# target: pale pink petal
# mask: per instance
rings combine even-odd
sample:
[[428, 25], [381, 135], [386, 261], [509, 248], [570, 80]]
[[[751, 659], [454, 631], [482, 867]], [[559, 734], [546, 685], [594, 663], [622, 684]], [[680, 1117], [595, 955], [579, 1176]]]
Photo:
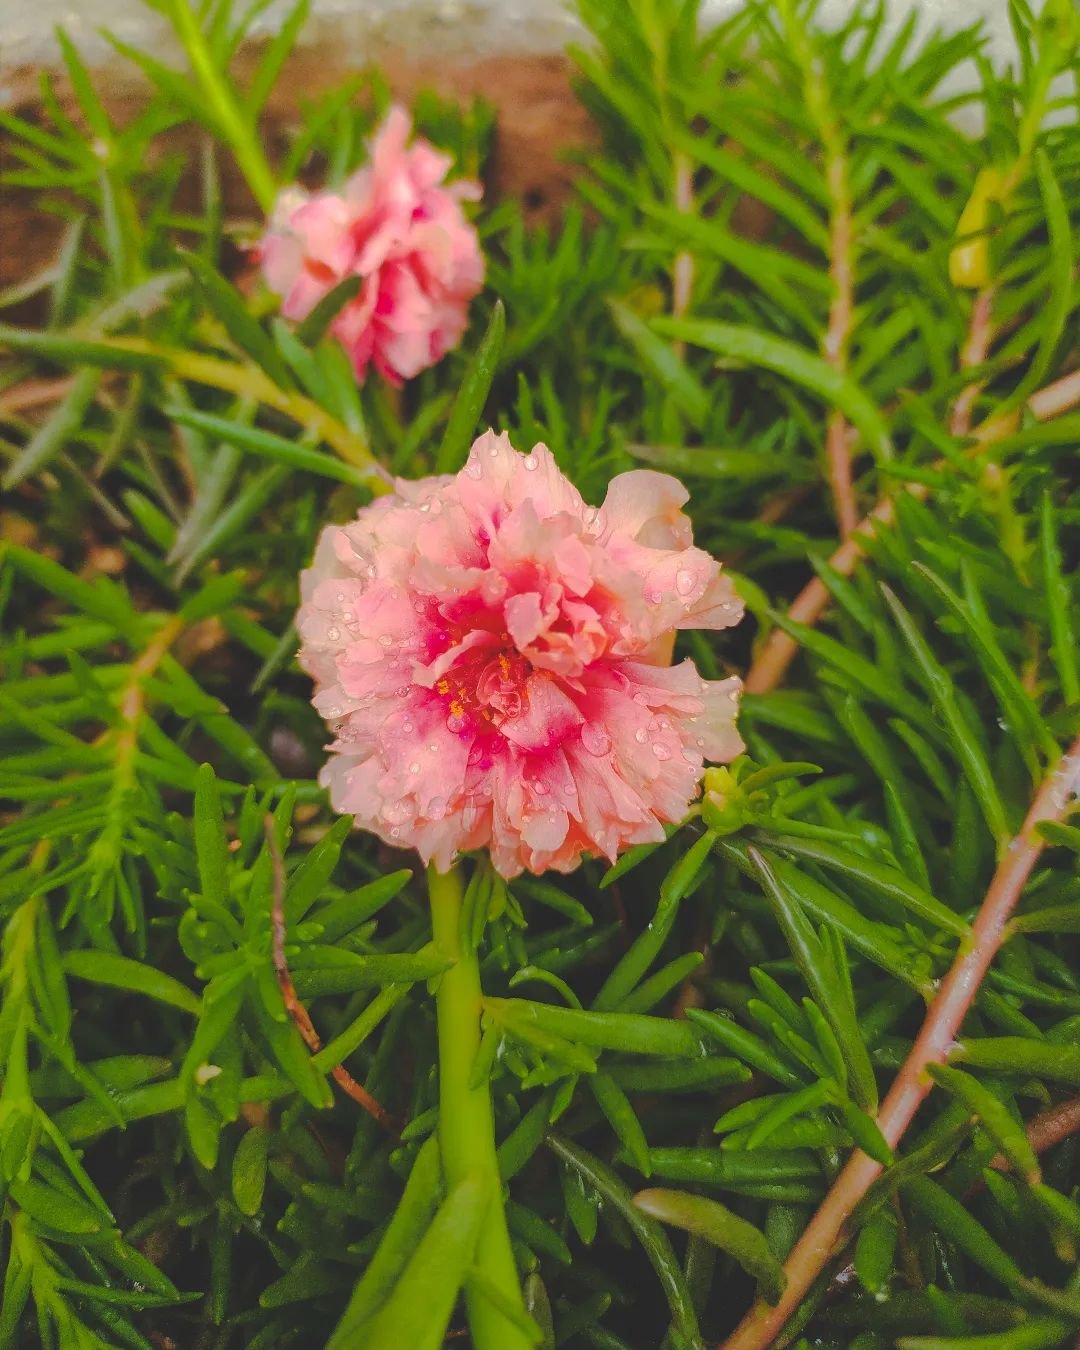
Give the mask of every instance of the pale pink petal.
[[586, 853], [614, 858], [632, 844], [662, 841], [665, 824], [682, 819], [697, 794], [706, 759], [728, 760], [743, 748], [735, 726], [739, 680], [703, 681], [692, 661], [667, 665], [676, 628], [729, 625], [742, 608], [715, 561], [691, 545], [681, 486], [662, 475], [633, 474], [616, 481], [601, 514], [586, 505], [542, 445], [521, 456], [505, 437], [487, 433], [477, 441], [462, 472], [407, 484], [361, 511], [353, 523], [324, 530], [311, 570], [301, 578], [300, 661], [316, 683], [315, 704], [337, 736], [322, 778], [337, 809], [354, 814], [358, 825], [445, 868], [460, 851], [486, 848], [501, 874], [573, 869]]
[[258, 253], [268, 286], [282, 297], [282, 311], [288, 319], [301, 320], [339, 283], [351, 275], [364, 278], [362, 290], [335, 317], [331, 331], [344, 347], [360, 380], [371, 363], [394, 386], [411, 378], [458, 344], [466, 329], [469, 303], [483, 285], [484, 261], [476, 231], [463, 212], [461, 201], [480, 198], [479, 184], [444, 182], [452, 161], [421, 138], [409, 145], [411, 121], [405, 109], [394, 105], [371, 141], [369, 162], [349, 179], [340, 193], [322, 192], [310, 196], [295, 187], [284, 190], [274, 209]]

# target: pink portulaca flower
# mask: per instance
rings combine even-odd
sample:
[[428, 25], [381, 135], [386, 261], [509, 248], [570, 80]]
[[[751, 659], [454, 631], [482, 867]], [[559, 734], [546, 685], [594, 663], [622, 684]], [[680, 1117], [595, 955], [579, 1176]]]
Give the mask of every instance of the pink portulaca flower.
[[292, 320], [303, 320], [334, 287], [353, 275], [363, 279], [359, 294], [341, 309], [330, 329], [348, 352], [358, 377], [363, 378], [369, 362], [395, 386], [431, 365], [458, 344], [466, 328], [469, 302], [482, 286], [485, 268], [476, 230], [465, 217], [461, 202], [481, 196], [480, 185], [467, 181], [443, 182], [452, 162], [421, 137], [409, 145], [410, 118], [403, 109], [394, 106], [372, 141], [370, 163], [352, 176], [339, 193], [324, 191], [310, 195], [295, 187], [279, 197], [259, 253], [267, 284], [282, 297], [282, 313]]
[[689, 494], [674, 478], [647, 470], [614, 478], [601, 509], [589, 508], [541, 444], [522, 456], [502, 434], [479, 437], [459, 474], [398, 483], [396, 492], [362, 509], [353, 523], [324, 529], [311, 568], [301, 576], [301, 663], [316, 681], [315, 705], [337, 734], [321, 778], [336, 808], [395, 846], [411, 846], [445, 870], [460, 850], [488, 849], [501, 875], [573, 869], [587, 852], [614, 858], [629, 845], [663, 840], [663, 823], [681, 820], [697, 793], [705, 760], [728, 761], [743, 748], [735, 724], [740, 682], [702, 680], [691, 659], [670, 666], [675, 629], [730, 627], [744, 608], [717, 562], [692, 544], [691, 524], [681, 509]]

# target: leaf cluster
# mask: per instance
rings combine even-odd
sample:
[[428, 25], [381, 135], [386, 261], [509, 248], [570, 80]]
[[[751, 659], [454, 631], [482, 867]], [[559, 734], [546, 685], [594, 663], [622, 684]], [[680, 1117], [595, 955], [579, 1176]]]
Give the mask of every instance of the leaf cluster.
[[[323, 522], [351, 514], [394, 474], [453, 470], [481, 417], [525, 447], [542, 438], [590, 500], [614, 472], [645, 463], [687, 481], [698, 541], [733, 565], [751, 617], [736, 633], [686, 643], [707, 677], [746, 666], [769, 634], [789, 633], [801, 651], [784, 688], [744, 698], [745, 757], [707, 776], [702, 802], [665, 842], [565, 877], [500, 882], [477, 865], [468, 901], [485, 994], [476, 1080], [491, 1083], [509, 1223], [535, 1333], [544, 1347], [696, 1347], [725, 1335], [754, 1296], [779, 1297], [785, 1258], [854, 1146], [885, 1168], [853, 1220], [846, 1278], [820, 1281], [788, 1332], [818, 1346], [1067, 1346], [1080, 1332], [1078, 1138], [1040, 1134], [1080, 1093], [1080, 828], [1069, 817], [1044, 829], [1046, 847], [914, 1130], [892, 1149], [873, 1119], [1038, 787], [1080, 728], [1075, 332], [1080, 146], [1076, 133], [1077, 24], [1067, 3], [1013, 4], [1016, 68], [993, 69], [976, 28], [918, 38], [911, 23], [887, 38], [879, 4], [826, 32], [807, 0], [755, 0], [707, 30], [694, 0], [581, 0], [580, 90], [605, 139], [581, 164], [580, 201], [551, 230], [528, 228], [515, 202], [480, 212], [490, 282], [465, 345], [401, 393], [357, 382], [328, 330], [343, 289], [298, 328], [278, 319], [246, 253], [259, 225], [225, 218], [220, 165], [232, 156], [259, 193], [265, 167], [257, 121], [306, 12], [300, 4], [236, 96], [223, 97], [250, 14], [163, 0], [189, 58], [192, 81], [131, 50], [155, 90], [135, 120], [116, 127], [72, 44], [62, 44], [77, 121], [46, 82], [40, 122], [0, 111], [15, 163], [5, 182], [66, 222], [56, 262], [0, 299], [0, 451], [5, 471], [0, 718], [0, 1186], [1, 1346], [241, 1346], [441, 1344], [467, 1277], [480, 1194], [444, 1187], [431, 1141], [439, 1121], [431, 985], [440, 972], [415, 861], [333, 822], [316, 781], [324, 733], [294, 661], [296, 580]], [[275, 181], [335, 182], [353, 168], [389, 93], [375, 74], [306, 106]], [[888, 499], [855, 570], [839, 565], [826, 447], [842, 427], [861, 513]], [[468, 175], [483, 171], [491, 113], [420, 100], [416, 121]], [[167, 135], [184, 126], [202, 138], [198, 209], [181, 206], [182, 164]], [[363, 1113], [331, 1077], [340, 1064], [401, 1123], [400, 1138]], [[814, 574], [830, 600], [822, 623], [787, 618], [789, 598]], [[306, 1006], [322, 1048], [300, 1036], [290, 998]]]

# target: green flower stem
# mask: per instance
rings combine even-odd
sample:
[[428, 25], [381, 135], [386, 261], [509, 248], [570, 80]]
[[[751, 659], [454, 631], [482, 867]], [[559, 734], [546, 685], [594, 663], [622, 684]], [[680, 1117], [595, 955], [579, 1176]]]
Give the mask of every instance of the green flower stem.
[[[469, 1176], [484, 1178], [492, 1195], [477, 1241], [475, 1262], [509, 1305], [525, 1309], [507, 1227], [496, 1154], [492, 1103], [488, 1082], [472, 1087], [470, 1080], [481, 1037], [481, 989], [477, 954], [462, 937], [463, 878], [458, 867], [443, 874], [430, 867], [428, 877], [434, 942], [441, 952], [455, 963], [440, 977], [436, 997], [439, 1051], [439, 1136], [445, 1182], [448, 1192]], [[475, 1350], [529, 1350], [531, 1342], [519, 1326], [505, 1316], [485, 1294], [467, 1283], [465, 1292], [469, 1325]]]
[[188, 0], [172, 0], [169, 9], [177, 34], [183, 44], [194, 74], [206, 97], [222, 136], [228, 143], [261, 209], [269, 215], [277, 195], [277, 186], [251, 118], [244, 115], [237, 103], [232, 86], [217, 67], [193, 8]]

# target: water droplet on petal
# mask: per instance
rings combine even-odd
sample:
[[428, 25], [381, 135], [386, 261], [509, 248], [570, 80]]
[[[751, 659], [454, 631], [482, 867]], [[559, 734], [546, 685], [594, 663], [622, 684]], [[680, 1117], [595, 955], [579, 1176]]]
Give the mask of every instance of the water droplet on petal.
[[435, 820], [440, 820], [446, 815], [446, 803], [443, 798], [436, 797], [431, 800], [427, 809], [427, 814], [430, 819]]
[[414, 729], [414, 725], [411, 719], [405, 719], [401, 725], [402, 731], [406, 733], [411, 733]]
[[336, 599], [339, 604], [344, 601], [346, 597], [344, 591], [339, 591], [336, 595]]
[[676, 576], [676, 588], [679, 594], [685, 596], [690, 594], [695, 587], [696, 581], [694, 573], [688, 570], [684, 569], [678, 572]]
[[384, 633], [379, 636], [378, 641], [384, 647], [389, 647], [393, 641], [392, 635]]
[[409, 772], [412, 774], [419, 774], [421, 766], [419, 762], [415, 761], [409, 765]]
[[699, 737], [696, 742], [697, 746], [701, 749], [703, 749], [705, 745], [705, 739]]
[[662, 602], [663, 596], [662, 592], [656, 589], [653, 589], [647, 593], [647, 600], [652, 605], [658, 605]]
[[657, 742], [652, 745], [652, 751], [654, 755], [658, 760], [665, 761], [671, 759], [671, 751], [666, 745], [660, 742]]
[[465, 730], [468, 724], [468, 720], [461, 714], [453, 713], [446, 718], [446, 726], [449, 731], [454, 734], [458, 734]]
[[477, 480], [481, 478], [483, 474], [482, 466], [477, 459], [471, 459], [466, 463], [465, 472], [471, 479]]
[[532, 786], [537, 795], [543, 796], [547, 794], [548, 789], [545, 783], [540, 780], [534, 780]]
[[439, 748], [437, 742], [430, 742], [428, 748], [431, 753], [437, 753]]
[[603, 728], [594, 723], [584, 723], [581, 729], [581, 741], [587, 752], [598, 757], [606, 755], [611, 747], [611, 740]]
[[497, 444], [493, 444], [489, 450], [490, 457], [494, 459], [498, 457], [500, 452]]
[[332, 642], [338, 641], [340, 637], [340, 630], [336, 627], [331, 627], [327, 629], [327, 639]]
[[408, 692], [408, 686], [401, 686], [395, 691], [397, 697], [401, 698], [406, 696]]
[[523, 463], [524, 467], [527, 471], [535, 471], [538, 467], [539, 461], [535, 455], [531, 454], [524, 457]]
[[645, 744], [648, 739], [647, 731], [643, 727], [639, 727], [634, 734], [635, 741], [639, 744]]
[[688, 763], [696, 766], [700, 763], [701, 757], [697, 752], [688, 747], [684, 747], [681, 752], [683, 757]]

